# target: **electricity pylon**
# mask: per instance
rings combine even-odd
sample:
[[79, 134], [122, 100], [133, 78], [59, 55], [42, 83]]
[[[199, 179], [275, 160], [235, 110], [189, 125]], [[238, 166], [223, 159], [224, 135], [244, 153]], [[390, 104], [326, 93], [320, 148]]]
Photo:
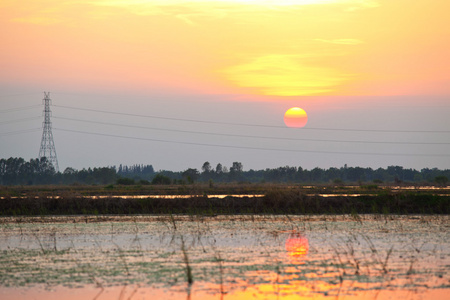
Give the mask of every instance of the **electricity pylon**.
[[50, 118], [51, 116], [50, 104], [51, 100], [49, 96], [51, 92], [44, 92], [45, 96], [43, 100], [44, 106], [44, 114], [43, 131], [40, 149], [39, 154], [39, 158], [46, 157], [48, 161], [52, 164], [56, 172], [59, 172], [59, 168], [57, 158], [55, 147], [53, 139], [51, 120]]

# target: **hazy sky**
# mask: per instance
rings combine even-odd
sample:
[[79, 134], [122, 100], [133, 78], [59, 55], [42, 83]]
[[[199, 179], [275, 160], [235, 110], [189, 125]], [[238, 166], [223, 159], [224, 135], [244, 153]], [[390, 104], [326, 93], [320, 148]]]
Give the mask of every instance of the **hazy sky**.
[[[79, 0], [47, 0], [17, 1], [1, 0], [0, 8], [0, 158], [22, 157], [28, 160], [38, 156], [42, 130], [43, 91], [50, 91], [54, 141], [61, 171], [69, 166], [77, 168], [127, 164], [151, 164], [157, 169], [182, 170], [192, 167], [200, 169], [204, 161], [229, 166], [235, 161], [242, 162], [245, 170], [289, 165], [303, 168], [357, 166], [377, 168], [398, 165], [408, 168], [450, 168], [450, 27], [448, 16], [450, 1], [408, 0], [153, 0]], [[294, 106], [303, 108], [308, 113], [308, 122], [305, 128], [287, 128], [282, 121], [285, 111]]]

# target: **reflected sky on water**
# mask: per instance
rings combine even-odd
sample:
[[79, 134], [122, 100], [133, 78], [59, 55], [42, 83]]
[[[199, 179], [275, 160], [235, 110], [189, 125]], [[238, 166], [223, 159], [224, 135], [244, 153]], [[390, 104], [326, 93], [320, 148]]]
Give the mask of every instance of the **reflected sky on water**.
[[[318, 217], [294, 216], [221, 216], [214, 218], [186, 216], [146, 217], [133, 219], [119, 218], [106, 222], [91, 222], [67, 218], [66, 222], [41, 223], [13, 222], [0, 224], [0, 299], [176, 299], [331, 299], [356, 299], [360, 297], [375, 299], [403, 298], [410, 299], [445, 299], [450, 283], [449, 217], [418, 216], [402, 217], [361, 216], [357, 218], [337, 216]], [[190, 287], [187, 280], [187, 264], [192, 269], [193, 283]], [[184, 259], [183, 243], [188, 262]]]

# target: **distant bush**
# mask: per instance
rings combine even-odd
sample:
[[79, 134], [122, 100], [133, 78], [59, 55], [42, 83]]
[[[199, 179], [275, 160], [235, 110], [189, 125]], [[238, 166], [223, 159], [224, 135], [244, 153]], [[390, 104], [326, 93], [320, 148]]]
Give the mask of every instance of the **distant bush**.
[[160, 184], [167, 185], [171, 184], [171, 179], [169, 177], [159, 174], [157, 174], [153, 179], [151, 183], [154, 184]]
[[371, 190], [375, 190], [379, 188], [378, 185], [374, 184], [370, 184], [368, 185], [361, 185], [361, 188], [364, 189]]
[[135, 183], [136, 182], [132, 179], [128, 178], [119, 178], [116, 183], [119, 185], [134, 185]]
[[334, 179], [333, 182], [334, 184], [340, 186], [344, 185], [344, 181], [338, 178], [336, 179]]
[[443, 186], [447, 185], [448, 181], [448, 178], [445, 176], [436, 176], [434, 180], [435, 183], [439, 185]]

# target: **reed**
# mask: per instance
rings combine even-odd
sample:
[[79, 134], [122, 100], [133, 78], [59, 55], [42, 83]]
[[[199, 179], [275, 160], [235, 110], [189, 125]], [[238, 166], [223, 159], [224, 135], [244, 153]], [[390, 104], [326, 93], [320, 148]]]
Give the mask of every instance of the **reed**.
[[192, 273], [192, 269], [190, 265], [188, 255], [185, 246], [184, 240], [182, 236], [181, 237], [181, 248], [183, 255], [183, 259], [185, 264], [187, 280], [189, 288], [193, 283], [194, 281]]

